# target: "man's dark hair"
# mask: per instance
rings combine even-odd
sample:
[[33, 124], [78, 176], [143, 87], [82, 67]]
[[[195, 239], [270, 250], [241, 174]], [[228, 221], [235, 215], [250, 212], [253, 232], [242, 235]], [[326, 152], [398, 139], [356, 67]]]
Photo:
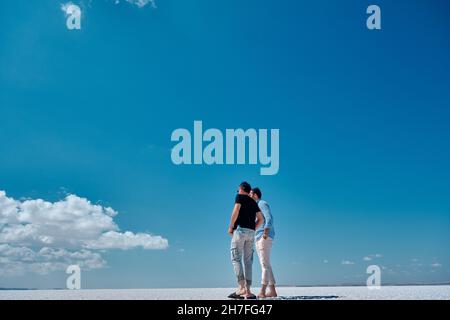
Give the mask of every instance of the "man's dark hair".
[[257, 187], [256, 187], [252, 189], [253, 193], [257, 195], [260, 200], [262, 198], [262, 194], [260, 189]]
[[248, 193], [252, 190], [251, 186], [248, 182], [245, 181], [243, 182], [238, 186], [245, 192]]

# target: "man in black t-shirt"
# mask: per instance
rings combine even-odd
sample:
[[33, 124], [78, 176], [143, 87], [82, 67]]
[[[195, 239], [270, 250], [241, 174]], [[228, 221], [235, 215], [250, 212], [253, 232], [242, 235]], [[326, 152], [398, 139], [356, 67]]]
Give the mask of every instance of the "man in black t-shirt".
[[238, 290], [232, 294], [228, 297], [233, 298], [243, 297], [249, 299], [256, 298], [251, 292], [250, 288], [252, 283], [252, 270], [255, 230], [263, 223], [264, 219], [258, 205], [249, 195], [251, 187], [246, 181], [240, 184], [236, 198], [228, 232], [232, 236], [231, 247], [231, 257], [233, 266], [238, 282]]

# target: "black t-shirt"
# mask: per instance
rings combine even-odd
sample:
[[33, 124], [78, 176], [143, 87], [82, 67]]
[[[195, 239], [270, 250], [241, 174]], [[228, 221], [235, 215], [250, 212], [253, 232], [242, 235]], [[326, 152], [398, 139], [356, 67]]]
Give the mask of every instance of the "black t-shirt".
[[239, 226], [242, 228], [246, 228], [250, 229], [255, 230], [256, 224], [256, 213], [260, 211], [260, 210], [256, 202], [252, 198], [246, 195], [237, 194], [235, 202], [241, 204], [241, 206], [238, 217], [236, 221], [234, 227], [234, 231]]

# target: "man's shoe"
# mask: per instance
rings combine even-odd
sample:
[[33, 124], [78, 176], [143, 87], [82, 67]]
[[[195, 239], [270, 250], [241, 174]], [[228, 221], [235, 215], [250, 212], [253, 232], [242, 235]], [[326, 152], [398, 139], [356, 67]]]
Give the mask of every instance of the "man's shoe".
[[241, 295], [239, 295], [235, 292], [231, 293], [228, 297], [230, 299], [243, 299], [245, 298]]

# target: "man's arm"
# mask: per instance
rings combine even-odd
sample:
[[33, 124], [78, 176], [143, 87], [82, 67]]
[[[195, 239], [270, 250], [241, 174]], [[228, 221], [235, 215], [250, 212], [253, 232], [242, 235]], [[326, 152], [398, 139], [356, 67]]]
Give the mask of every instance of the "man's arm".
[[233, 209], [230, 221], [230, 225], [228, 231], [229, 234], [232, 235], [233, 235], [234, 230], [234, 226], [239, 214], [239, 211], [241, 207], [241, 204], [237, 203], [236, 203]]
[[264, 218], [261, 212], [260, 211], [256, 213], [256, 226], [255, 228], [257, 229], [263, 224], [264, 220]]
[[264, 225], [264, 235], [263, 233], [264, 238], [268, 238], [267, 237], [271, 228], [273, 224], [273, 220], [270, 212], [270, 208], [268, 204], [264, 202], [265, 203], [261, 203], [260, 209], [264, 217], [265, 224]]

